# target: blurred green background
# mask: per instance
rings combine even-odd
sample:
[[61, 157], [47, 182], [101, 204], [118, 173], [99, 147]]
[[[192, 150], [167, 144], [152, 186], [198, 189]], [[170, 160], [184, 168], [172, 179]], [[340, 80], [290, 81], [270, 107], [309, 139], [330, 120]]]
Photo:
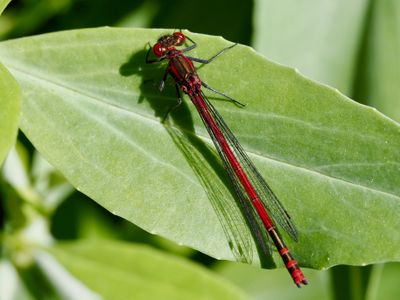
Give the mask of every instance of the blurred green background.
[[[123, 0], [22, 0], [11, 2], [0, 18], [0, 39], [3, 40], [69, 29], [105, 26], [186, 29], [196, 32], [222, 36], [226, 39], [251, 46], [271, 60], [297, 69], [308, 77], [336, 88], [356, 101], [373, 106], [395, 120], [400, 121], [400, 0], [350, 0], [281, 0], [230, 1], [206, 0], [201, 1]], [[46, 202], [44, 214], [49, 224], [50, 236], [56, 240], [101, 239], [112, 239], [145, 244], [169, 253], [184, 257], [208, 269], [240, 290], [243, 295], [252, 299], [400, 299], [400, 292], [396, 285], [400, 274], [400, 266], [395, 263], [364, 267], [339, 266], [327, 271], [305, 270], [312, 284], [300, 290], [293, 287], [285, 270], [261, 270], [250, 266], [218, 261], [198, 252], [174, 244], [162, 238], [148, 233], [128, 222], [113, 215], [71, 187], [66, 181], [39, 156], [26, 138], [20, 132], [17, 148], [3, 169], [0, 212], [2, 236], [7, 237], [8, 220], [21, 220], [8, 214], [11, 201]], [[6, 293], [5, 278], [12, 276], [5, 261], [0, 264], [0, 299], [34, 299], [61, 298], [57, 285], [40, 275], [43, 270], [17, 268], [15, 278], [18, 293]], [[11, 188], [16, 185], [12, 178], [26, 187], [26, 194], [18, 194]], [[24, 258], [19, 256], [16, 260], [24, 266]], [[9, 249], [3, 249], [2, 254], [6, 256]], [[38, 214], [32, 210], [29, 214]]]

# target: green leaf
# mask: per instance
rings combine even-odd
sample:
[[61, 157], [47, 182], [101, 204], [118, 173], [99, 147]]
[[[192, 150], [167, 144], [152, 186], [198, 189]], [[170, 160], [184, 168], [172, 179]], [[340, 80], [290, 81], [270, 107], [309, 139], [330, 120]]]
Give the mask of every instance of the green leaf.
[[400, 2], [395, 0], [383, 1], [372, 1], [358, 0], [349, 2], [344, 0], [328, 3], [319, 0], [294, 2], [290, 0], [277, 1], [261, 0], [256, 2], [255, 48], [269, 58], [290, 66], [298, 68], [303, 73], [312, 78], [336, 87], [348, 95], [352, 95], [356, 100], [375, 107], [384, 113], [398, 121], [400, 120], [400, 86], [397, 81], [400, 76], [400, 61], [397, 56], [400, 51]]
[[[63, 243], [49, 250], [62, 265], [75, 277], [89, 289], [107, 299], [243, 299], [247, 299], [244, 293], [233, 285], [213, 274], [207, 270], [188, 261], [174, 256], [168, 255], [148, 247], [106, 240], [95, 242], [85, 242]], [[46, 268], [50, 276], [61, 275], [52, 268]], [[41, 257], [42, 266], [45, 257]], [[58, 282], [65, 282], [65, 280], [58, 280]], [[52, 279], [57, 283], [57, 278]], [[48, 262], [43, 266], [49, 266]]]
[[[215, 151], [211, 151], [209, 136], [189, 100], [172, 115], [172, 120], [163, 126], [159, 120], [176, 100], [175, 90], [172, 84], [162, 93], [147, 79], [160, 80], [166, 65], [145, 65], [146, 42], [153, 42], [168, 30], [98, 28], [94, 29], [61, 32], [0, 43], [0, 55], [23, 87], [22, 130], [48, 161], [61, 171], [73, 185], [112, 212], [147, 230], [219, 258], [258, 263], [257, 252], [246, 224], [232, 196], [232, 189], [227, 182]], [[200, 77], [214, 88], [225, 92], [248, 106], [241, 109], [210, 94], [211, 99], [289, 212], [300, 232], [300, 242], [286, 241], [302, 265], [322, 269], [337, 264], [361, 264], [400, 259], [400, 234], [398, 230], [400, 209], [400, 126], [372, 108], [355, 103], [335, 90], [306, 79], [293, 70], [270, 62], [247, 47], [237, 46], [209, 65], [199, 68]], [[195, 57], [209, 57], [231, 43], [220, 38], [189, 33], [200, 45], [190, 54]]]
[[356, 0], [352, 1], [340, 0], [329, 2], [316, 0], [302, 1], [283, 0], [279, 1], [269, 0], [255, 0], [256, 5], [254, 47], [270, 59], [289, 66], [298, 68], [300, 72], [313, 79], [333, 86], [348, 95], [352, 93], [354, 78], [357, 74], [357, 63], [359, 48], [363, 35], [364, 29], [363, 27], [369, 1], [363, 0]]
[[20, 112], [20, 101], [21, 93], [17, 82], [16, 81], [4, 66], [0, 62], [0, 166], [4, 159], [10, 148], [14, 145], [18, 129], [18, 125]]
[[0, 16], [4, 10], [11, 1], [12, 0], [0, 0]]
[[399, 57], [400, 49], [400, 2], [396, 0], [390, 0], [386, 1], [372, 1], [366, 31], [364, 43], [362, 46], [362, 53], [358, 80], [355, 93], [358, 99], [378, 109], [394, 119], [400, 122], [400, 86], [399, 82], [400, 74], [400, 61]]

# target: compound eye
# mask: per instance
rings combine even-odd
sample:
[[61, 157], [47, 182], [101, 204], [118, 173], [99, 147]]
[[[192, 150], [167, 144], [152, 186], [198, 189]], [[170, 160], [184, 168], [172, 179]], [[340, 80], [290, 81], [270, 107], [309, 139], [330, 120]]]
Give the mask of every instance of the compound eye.
[[173, 33], [173, 34], [176, 40], [176, 42], [175, 42], [177, 46], [180, 46], [184, 44], [186, 40], [186, 36], [181, 32], [177, 32]]
[[153, 53], [158, 57], [160, 57], [164, 55], [164, 50], [160, 43], [156, 43], [153, 47]]

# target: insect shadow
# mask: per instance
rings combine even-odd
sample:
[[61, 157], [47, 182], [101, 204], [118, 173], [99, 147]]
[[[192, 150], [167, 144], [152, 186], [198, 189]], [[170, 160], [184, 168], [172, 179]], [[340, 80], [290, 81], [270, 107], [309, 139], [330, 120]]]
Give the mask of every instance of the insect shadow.
[[[183, 103], [171, 112], [162, 124], [176, 146], [183, 155], [206, 192], [208, 198], [223, 228], [229, 246], [236, 260], [243, 262], [250, 263], [254, 260], [253, 256], [256, 250], [262, 267], [276, 266], [270, 255], [270, 250], [266, 240], [262, 245], [253, 242], [251, 235], [255, 241], [266, 235], [260, 226], [255, 226], [243, 216], [247, 214], [244, 210], [253, 209], [248, 205], [243, 205], [237, 197], [233, 186], [215, 149], [196, 135], [193, 118], [188, 103], [189, 99], [185, 94]], [[177, 101], [176, 90], [172, 78], [168, 77], [165, 88], [161, 93], [159, 89], [159, 84], [168, 62], [163, 62], [152, 64], [146, 64], [145, 59], [148, 49], [144, 49], [131, 55], [129, 59], [120, 66], [119, 72], [122, 77], [137, 76], [141, 77], [139, 104], [146, 101], [154, 111], [154, 115], [162, 122], [168, 109]]]

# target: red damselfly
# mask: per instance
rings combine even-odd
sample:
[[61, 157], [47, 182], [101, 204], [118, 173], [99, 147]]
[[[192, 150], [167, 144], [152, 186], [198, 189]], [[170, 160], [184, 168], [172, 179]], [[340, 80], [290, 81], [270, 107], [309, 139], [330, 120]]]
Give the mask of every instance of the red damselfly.
[[[300, 268], [279, 234], [276, 223], [282, 227], [294, 240], [298, 241], [298, 233], [288, 214], [274, 193], [258, 171], [238, 141], [228, 127], [223, 119], [202, 91], [203, 87], [226, 98], [239, 106], [245, 106], [232, 98], [212, 88], [199, 78], [193, 62], [197, 62], [205, 64], [209, 63], [227, 50], [233, 48], [235, 44], [222, 50], [209, 59], [201, 59], [185, 55], [185, 53], [196, 48], [197, 44], [181, 32], [161, 36], [155, 45], [148, 50], [146, 57], [146, 63], [155, 63], [167, 59], [168, 64], [159, 87], [160, 91], [164, 89], [165, 82], [168, 75], [172, 76], [174, 80], [178, 99], [177, 103], [169, 108], [165, 117], [182, 103], [181, 91], [188, 95], [197, 109], [210, 136], [222, 160], [224, 166], [232, 182], [237, 195], [242, 203], [251, 203], [251, 211], [246, 213], [246, 218], [256, 218], [256, 222], [250, 220], [250, 224], [263, 226], [277, 249], [286, 267], [297, 286], [308, 283]], [[191, 42], [191, 46], [181, 49], [176, 48], [185, 45], [187, 41]], [[156, 58], [150, 59], [151, 49]]]

